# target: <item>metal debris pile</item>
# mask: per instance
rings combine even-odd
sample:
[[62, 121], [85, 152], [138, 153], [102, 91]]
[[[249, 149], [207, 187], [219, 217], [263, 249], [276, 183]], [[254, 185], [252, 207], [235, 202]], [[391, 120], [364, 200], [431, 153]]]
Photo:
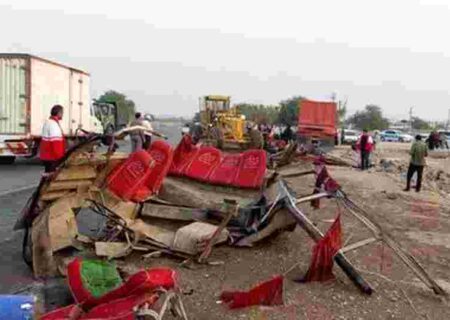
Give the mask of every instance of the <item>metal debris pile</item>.
[[[106, 177], [127, 159], [128, 155], [115, 152], [111, 149], [105, 153], [96, 152], [95, 147], [102, 138], [93, 137], [74, 148], [62, 162], [56, 174], [43, 178], [37, 190], [27, 204], [24, 214], [15, 227], [27, 229], [24, 241], [24, 258], [32, 267], [34, 274], [38, 277], [47, 277], [67, 274], [67, 266], [74, 257], [94, 257], [110, 260], [127, 257], [132, 253], [139, 253], [143, 259], [156, 258], [165, 255], [180, 259], [182, 263], [207, 263], [214, 246], [220, 244], [240, 247], [253, 245], [280, 231], [293, 231], [298, 223], [315, 242], [320, 242], [324, 235], [297, 206], [301, 203], [315, 201], [323, 198], [334, 199], [355, 218], [373, 233], [373, 237], [338, 249], [333, 258], [336, 263], [356, 286], [365, 294], [371, 294], [373, 289], [346, 257], [344, 253], [377, 241], [382, 241], [393, 250], [410, 269], [430, 288], [437, 294], [445, 294], [413, 257], [405, 252], [391, 236], [386, 233], [371, 218], [369, 214], [348, 198], [338, 185], [334, 188], [327, 188], [328, 179], [317, 185], [314, 194], [298, 198], [283, 179], [321, 173], [304, 156], [300, 162], [295, 155], [296, 148], [289, 146], [284, 153], [280, 153], [273, 160], [272, 167], [279, 168], [296, 159], [296, 172], [268, 171], [262, 191], [210, 185], [177, 177], [166, 177], [159, 193], [140, 203], [124, 201], [110, 192], [106, 186]], [[342, 166], [338, 159], [328, 158], [332, 162]], [[323, 158], [322, 167], [328, 159]]]

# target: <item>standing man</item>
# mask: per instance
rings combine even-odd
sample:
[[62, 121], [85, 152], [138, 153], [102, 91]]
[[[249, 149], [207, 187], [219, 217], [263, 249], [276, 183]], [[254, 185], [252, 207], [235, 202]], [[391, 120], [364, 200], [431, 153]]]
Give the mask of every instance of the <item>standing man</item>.
[[149, 131], [145, 131], [144, 134], [144, 139], [143, 148], [146, 149], [146, 150], [150, 148], [152, 139], [152, 135], [151, 131], [153, 131], [153, 129], [151, 123], [152, 119], [151, 115], [147, 114], [144, 117], [143, 122], [143, 126], [146, 127], [147, 130], [151, 130]]
[[422, 140], [422, 138], [419, 134], [415, 137], [416, 141], [413, 144], [410, 151], [411, 158], [410, 163], [407, 174], [407, 185], [405, 191], [410, 191], [410, 186], [411, 180], [415, 172], [417, 172], [416, 192], [420, 192], [421, 188], [424, 167], [426, 164], [425, 157], [428, 157], [427, 146]]
[[215, 120], [210, 130], [211, 136], [214, 142], [214, 146], [219, 149], [222, 150], [224, 146], [224, 133], [222, 128], [217, 120]]
[[263, 135], [259, 129], [258, 130], [258, 125], [255, 125], [251, 130], [249, 134], [250, 140], [250, 146], [249, 144], [250, 149], [262, 149], [264, 146], [264, 140]]
[[63, 107], [60, 105], [54, 105], [51, 110], [50, 114], [50, 118], [45, 122], [42, 131], [42, 136], [39, 148], [40, 154], [40, 158], [44, 165], [45, 171], [47, 174], [55, 171], [58, 165], [59, 160], [60, 160], [64, 157], [66, 145], [62, 128], [60, 122], [63, 116]]
[[360, 153], [361, 157], [361, 170], [365, 170], [369, 168], [369, 164], [370, 152], [372, 151], [373, 141], [371, 137], [369, 135], [367, 129], [364, 129], [362, 134], [357, 145], [359, 146]]
[[[134, 152], [142, 150], [145, 138], [144, 139], [144, 134], [143, 130], [139, 129], [138, 130], [132, 131], [130, 134], [132, 147], [131, 148], [131, 152]], [[135, 120], [131, 123], [130, 127], [139, 126], [144, 126], [143, 121], [142, 115], [140, 112], [136, 112], [138, 113], [135, 113]]]

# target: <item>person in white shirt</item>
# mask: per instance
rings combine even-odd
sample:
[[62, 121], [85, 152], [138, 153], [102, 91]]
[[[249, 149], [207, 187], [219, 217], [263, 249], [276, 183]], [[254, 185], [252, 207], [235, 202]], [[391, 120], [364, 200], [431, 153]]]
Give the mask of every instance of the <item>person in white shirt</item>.
[[[148, 149], [150, 147], [152, 139], [152, 133], [148, 131], [145, 131], [144, 134], [144, 143], [143, 147], [144, 149]], [[147, 130], [153, 131], [153, 129], [151, 123], [152, 119], [151, 115], [147, 114], [146, 114], [142, 122], [143, 126], [146, 127]]]

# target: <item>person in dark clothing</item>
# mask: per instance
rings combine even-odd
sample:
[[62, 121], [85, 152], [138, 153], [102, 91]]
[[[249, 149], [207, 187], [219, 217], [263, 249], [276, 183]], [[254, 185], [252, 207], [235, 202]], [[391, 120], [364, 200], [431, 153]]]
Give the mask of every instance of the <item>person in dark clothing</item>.
[[416, 192], [420, 192], [421, 189], [422, 179], [424, 167], [426, 163], [425, 159], [428, 155], [427, 149], [427, 145], [422, 141], [422, 137], [420, 135], [416, 135], [416, 140], [413, 144], [410, 151], [411, 158], [410, 163], [407, 174], [407, 185], [405, 191], [410, 191], [411, 180], [415, 172], [417, 172]]
[[369, 139], [368, 130], [364, 129], [359, 142], [359, 146], [361, 157], [361, 170], [365, 170], [369, 168], [369, 158], [370, 154]]
[[431, 150], [438, 149], [439, 147], [440, 141], [440, 137], [437, 131], [433, 131], [432, 133], [431, 131], [429, 138], [428, 137], [429, 149]]
[[287, 143], [291, 140], [293, 140], [293, 133], [290, 126], [288, 125], [282, 133], [281, 135], [281, 139], [285, 141]]

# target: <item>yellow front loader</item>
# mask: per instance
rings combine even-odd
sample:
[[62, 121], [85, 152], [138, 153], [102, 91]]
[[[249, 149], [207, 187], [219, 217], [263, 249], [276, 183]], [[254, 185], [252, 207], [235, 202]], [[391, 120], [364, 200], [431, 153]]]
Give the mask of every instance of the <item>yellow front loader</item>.
[[[202, 127], [206, 130], [206, 136], [207, 140], [224, 140], [221, 142], [226, 148], [234, 145], [245, 149], [249, 141], [245, 131], [246, 121], [245, 116], [239, 113], [236, 107], [231, 107], [230, 103], [231, 99], [231, 96], [213, 95], [209, 95], [200, 98], [200, 119]], [[218, 134], [214, 132], [216, 132], [221, 132]]]

